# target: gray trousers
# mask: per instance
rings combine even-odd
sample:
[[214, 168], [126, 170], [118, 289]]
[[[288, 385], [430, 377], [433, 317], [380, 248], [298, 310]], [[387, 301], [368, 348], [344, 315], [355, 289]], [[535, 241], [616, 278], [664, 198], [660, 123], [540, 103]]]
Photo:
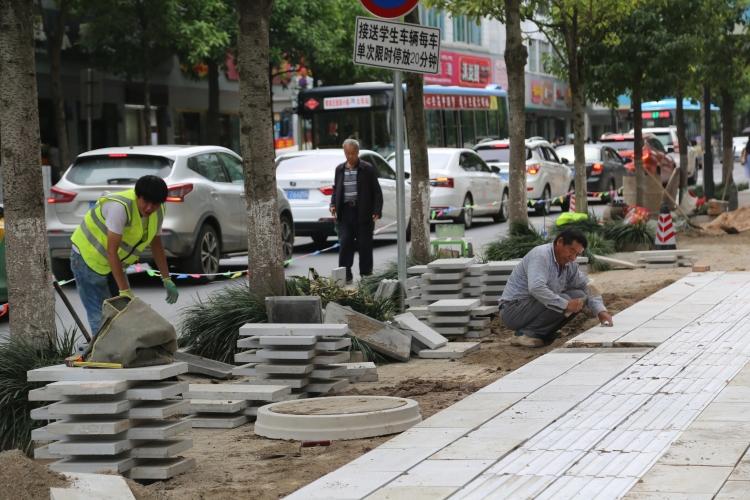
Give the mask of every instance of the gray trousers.
[[[503, 322], [507, 327], [516, 331], [516, 335], [524, 335], [530, 337], [546, 339], [551, 336], [572, 318], [574, 314], [566, 317], [563, 312], [558, 312], [547, 308], [533, 297], [504, 303], [501, 310], [501, 317]], [[574, 289], [565, 291], [559, 295], [567, 300], [578, 298], [588, 299], [585, 291]], [[584, 301], [584, 306], [588, 303]]]

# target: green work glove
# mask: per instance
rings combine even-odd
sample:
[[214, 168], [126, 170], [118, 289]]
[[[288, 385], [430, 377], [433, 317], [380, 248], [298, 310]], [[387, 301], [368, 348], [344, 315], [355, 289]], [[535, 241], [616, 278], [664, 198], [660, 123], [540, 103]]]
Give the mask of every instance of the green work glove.
[[170, 304], [174, 304], [177, 300], [179, 296], [178, 290], [174, 282], [169, 278], [163, 279], [163, 284], [165, 288], [167, 293], [166, 302]]
[[127, 288], [129, 289], [124, 289], [119, 291], [119, 297], [125, 297], [131, 300], [135, 298], [135, 297], [131, 289]]

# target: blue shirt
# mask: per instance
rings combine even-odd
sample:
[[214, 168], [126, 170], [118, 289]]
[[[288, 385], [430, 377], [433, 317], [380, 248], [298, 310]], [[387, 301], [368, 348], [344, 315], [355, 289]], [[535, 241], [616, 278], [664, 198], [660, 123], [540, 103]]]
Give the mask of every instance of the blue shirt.
[[508, 302], [533, 297], [549, 309], [562, 312], [567, 308], [568, 300], [559, 295], [567, 290], [576, 289], [585, 292], [588, 297], [588, 304], [595, 316], [606, 310], [601, 295], [592, 295], [592, 291], [588, 288], [589, 279], [580, 269], [576, 262], [569, 263], [561, 268], [556, 260], [554, 253], [553, 242], [534, 247], [513, 270], [504, 289], [500, 302]]

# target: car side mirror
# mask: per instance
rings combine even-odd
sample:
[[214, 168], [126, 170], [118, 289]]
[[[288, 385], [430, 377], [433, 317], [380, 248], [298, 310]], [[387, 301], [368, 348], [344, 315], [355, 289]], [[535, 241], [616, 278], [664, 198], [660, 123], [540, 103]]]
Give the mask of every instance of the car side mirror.
[[404, 173], [405, 179], [409, 179], [410, 177], [410, 173], [405, 171]]
[[498, 166], [490, 165], [490, 168], [493, 173], [498, 174], [500, 173], [500, 169]]
[[569, 162], [567, 158], [562, 158], [561, 160], [562, 164], [567, 165], [569, 164]]
[[666, 149], [667, 153], [674, 153], [674, 146], [670, 145], [669, 147], [668, 145]]

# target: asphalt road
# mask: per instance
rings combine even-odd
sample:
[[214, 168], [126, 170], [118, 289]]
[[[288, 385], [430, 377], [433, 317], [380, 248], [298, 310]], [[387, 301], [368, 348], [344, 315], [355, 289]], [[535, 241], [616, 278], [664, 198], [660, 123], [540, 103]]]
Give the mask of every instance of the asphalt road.
[[[180, 321], [180, 316], [185, 309], [208, 297], [212, 293], [225, 287], [238, 284], [240, 280], [222, 279], [206, 284], [195, 284], [192, 279], [176, 280], [181, 295], [176, 304], [170, 305], [165, 302], [165, 293], [159, 279], [140, 274], [130, 276], [131, 286], [137, 296], [149, 303], [163, 316], [177, 326]], [[337, 249], [311, 256], [317, 249], [309, 238], [297, 238], [295, 242], [294, 259], [286, 270], [286, 276], [307, 275], [312, 268], [322, 276], [330, 276], [331, 270], [337, 266]], [[487, 243], [499, 239], [507, 233], [508, 223], [493, 224], [491, 219], [476, 218], [474, 227], [467, 231], [467, 236], [479, 252]], [[376, 270], [386, 267], [397, 259], [397, 248], [395, 235], [383, 234], [376, 236], [374, 256]], [[74, 325], [72, 317], [59, 298], [55, 299], [58, 327], [68, 328]], [[534, 216], [530, 211], [530, 221], [538, 230], [549, 228], [559, 214], [559, 208], [554, 207], [551, 216], [546, 217]], [[75, 309], [85, 322], [85, 314], [74, 285], [70, 284], [64, 287], [67, 296]], [[246, 268], [247, 261], [245, 256], [222, 260], [222, 271], [236, 271]], [[737, 182], [746, 182], [747, 179], [741, 166], [735, 163], [734, 174]], [[7, 319], [0, 322], [0, 339], [7, 337], [10, 328]], [[721, 165], [717, 163], [714, 169], [714, 179], [721, 181]], [[600, 215], [604, 206], [600, 204], [591, 204], [592, 208]], [[354, 275], [357, 280], [357, 261], [355, 257]], [[335, 244], [336, 239], [330, 239], [328, 246]]]

